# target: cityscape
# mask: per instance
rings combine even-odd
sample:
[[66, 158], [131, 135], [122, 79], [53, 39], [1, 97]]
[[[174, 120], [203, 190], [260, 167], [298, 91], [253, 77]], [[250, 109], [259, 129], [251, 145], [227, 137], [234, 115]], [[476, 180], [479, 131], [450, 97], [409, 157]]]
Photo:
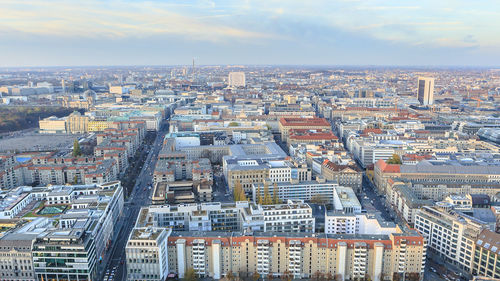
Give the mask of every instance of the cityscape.
[[[410, 45], [398, 47], [410, 60], [382, 63], [374, 59], [361, 63], [353, 59], [356, 49], [334, 62], [328, 54], [320, 64], [321, 48], [301, 57], [300, 46], [276, 50], [292, 34], [284, 31], [270, 39], [260, 34], [268, 24], [270, 34], [280, 29], [262, 18], [252, 2], [242, 12], [226, 2], [166, 3], [124, 1], [116, 11], [106, 10], [99, 1], [84, 2], [79, 10], [70, 0], [44, 4], [34, 0], [31, 7], [6, 1], [6, 19], [0, 19], [0, 33], [14, 41], [0, 51], [0, 93], [0, 281], [121, 281], [211, 280], [422, 281], [500, 280], [500, 72], [498, 47], [489, 61], [472, 64], [468, 58], [458, 62], [448, 49], [422, 50], [412, 58]], [[273, 11], [273, 24], [308, 27], [314, 9], [320, 23], [335, 8], [344, 13], [371, 10], [374, 24], [392, 10], [419, 10], [419, 7], [382, 6], [336, 7], [338, 0], [325, 5], [325, 13], [315, 10], [316, 1], [304, 8], [293, 1], [278, 8], [273, 1], [261, 5]], [[130, 46], [120, 46], [120, 35], [152, 43], [152, 37], [184, 33], [185, 38], [167, 42], [178, 45], [178, 55], [169, 50], [160, 57], [155, 51], [140, 47], [124, 56]], [[102, 40], [102, 50], [95, 46], [80, 53], [71, 42], [74, 31], [87, 40]], [[14, 45], [28, 39], [16, 34], [35, 34], [39, 41], [38, 52]], [[487, 26], [489, 14], [480, 7], [474, 13], [486, 15], [475, 27]], [[54, 37], [67, 38], [68, 44], [43, 45]], [[352, 31], [341, 31], [348, 45], [351, 34], [363, 33], [356, 25]], [[255, 30], [247, 30], [244, 24], [250, 15], [256, 18]], [[466, 42], [483, 43], [484, 34], [480, 31]], [[426, 52], [440, 58], [437, 65], [423, 59]], [[235, 22], [225, 26], [220, 13], [228, 13]], [[132, 19], [128, 9], [136, 9], [141, 19]], [[459, 51], [465, 58], [473, 46], [466, 46]], [[466, 22], [473, 19], [459, 13], [453, 16]], [[205, 44], [208, 52], [190, 52]], [[71, 59], [62, 60], [74, 47], [75, 53]], [[109, 40], [117, 40], [111, 56]], [[457, 35], [452, 30], [441, 39]], [[366, 50], [374, 58], [378, 50]], [[390, 33], [375, 39], [388, 40]], [[283, 17], [296, 16], [297, 23]], [[364, 12], [356, 15], [362, 24]], [[306, 36], [323, 34], [317, 30]], [[482, 47], [477, 47], [478, 62]], [[293, 6], [297, 13], [287, 14]], [[103, 18], [111, 16], [114, 24]]]

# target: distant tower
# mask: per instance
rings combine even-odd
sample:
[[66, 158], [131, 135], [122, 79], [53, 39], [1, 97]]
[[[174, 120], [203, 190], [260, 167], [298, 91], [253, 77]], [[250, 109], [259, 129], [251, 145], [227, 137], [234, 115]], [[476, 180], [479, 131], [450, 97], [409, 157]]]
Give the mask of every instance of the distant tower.
[[195, 60], [193, 57], [192, 62], [192, 81], [196, 80], [195, 79]]
[[61, 83], [63, 93], [66, 93], [66, 86], [64, 78], [63, 80], [62, 78]]
[[432, 105], [434, 101], [433, 95], [434, 91], [434, 78], [423, 77], [419, 77], [418, 80], [418, 88], [417, 97], [421, 105]]

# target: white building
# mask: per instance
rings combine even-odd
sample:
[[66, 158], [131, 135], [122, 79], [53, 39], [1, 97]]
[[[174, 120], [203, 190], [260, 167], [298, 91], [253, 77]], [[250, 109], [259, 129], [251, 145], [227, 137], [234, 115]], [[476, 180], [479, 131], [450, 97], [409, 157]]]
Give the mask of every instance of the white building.
[[383, 221], [382, 218], [374, 214], [349, 214], [334, 212], [325, 212], [325, 233], [328, 234], [368, 234], [366, 235], [381, 234], [388, 235], [394, 233], [400, 233], [401, 231], [397, 225], [391, 222]]
[[165, 228], [155, 228], [149, 227], [147, 228], [134, 228], [130, 234], [125, 250], [127, 262], [127, 280], [134, 281], [146, 280], [153, 281], [164, 281], [169, 272], [167, 248], [168, 238], [171, 232], [171, 229]]
[[429, 248], [442, 257], [443, 261], [455, 265], [467, 273], [471, 272], [471, 268], [473, 260], [474, 244], [480, 233], [483, 229], [488, 228], [494, 231], [494, 224], [493, 226], [467, 215], [453, 210], [449, 204], [444, 203], [439, 207], [433, 207], [425, 206], [416, 214], [415, 227], [424, 237]]
[[164, 227], [171, 228], [175, 231], [244, 231], [248, 230], [257, 232], [262, 231], [289, 232], [314, 232], [315, 226], [315, 220], [313, 216], [311, 206], [302, 202], [294, 202], [289, 200], [285, 203], [273, 205], [260, 205], [243, 201], [232, 203], [220, 203], [220, 202], [196, 204], [181, 204], [174, 206], [167, 205], [157, 206], [152, 206], [141, 209], [142, 219], [137, 221], [136, 227]]
[[228, 86], [231, 87], [244, 87], [246, 86], [245, 77], [245, 73], [243, 72], [230, 72], [228, 76]]
[[265, 185], [267, 184], [269, 192], [272, 196], [276, 187], [277, 191], [277, 196], [281, 201], [286, 200], [297, 200], [310, 201], [316, 199], [328, 202], [333, 202], [336, 191], [335, 189], [340, 186], [335, 182], [327, 182], [323, 180], [319, 180], [317, 181], [312, 181], [273, 183], [267, 181], [264, 183], [256, 183], [252, 184], [252, 199], [254, 202], [258, 202], [257, 193], [264, 197]]

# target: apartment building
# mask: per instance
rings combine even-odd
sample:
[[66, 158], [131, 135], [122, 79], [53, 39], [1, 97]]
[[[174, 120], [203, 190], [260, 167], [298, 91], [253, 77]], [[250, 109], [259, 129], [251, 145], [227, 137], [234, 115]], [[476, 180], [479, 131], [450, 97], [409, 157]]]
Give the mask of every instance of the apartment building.
[[475, 243], [475, 249], [473, 262], [472, 269], [472, 275], [491, 278], [500, 279], [500, 234], [489, 230], [485, 229], [479, 235]]
[[393, 275], [414, 274], [420, 277], [423, 272], [426, 257], [425, 242], [422, 236], [415, 233], [383, 235], [335, 235], [317, 234], [309, 236], [279, 233], [263, 233], [255, 235], [246, 235], [242, 233], [233, 233], [211, 232], [195, 233], [173, 232], [168, 239], [169, 267], [172, 272], [177, 272], [181, 278], [187, 268], [193, 268], [199, 276], [219, 279], [231, 272], [235, 275], [244, 277], [251, 276], [256, 272], [262, 277], [277, 277], [285, 275], [295, 278], [312, 278], [314, 274], [320, 273], [332, 279], [345, 280], [360, 278], [370, 278], [374, 280], [393, 280]]
[[127, 280], [132, 281], [141, 281], [145, 280], [152, 281], [161, 281], [165, 280], [169, 272], [167, 246], [167, 239], [171, 232], [171, 230], [167, 228], [149, 228], [136, 228], [132, 229], [127, 242], [125, 250], [126, 257], [126, 261]]
[[494, 225], [490, 227], [487, 223], [454, 210], [448, 205], [444, 204], [436, 207], [425, 206], [416, 213], [415, 220], [415, 229], [419, 231], [424, 237], [430, 250], [441, 258], [444, 262], [452, 264], [461, 269], [463, 273], [467, 274], [472, 271], [474, 252], [474, 244], [482, 230], [489, 228], [494, 229]]

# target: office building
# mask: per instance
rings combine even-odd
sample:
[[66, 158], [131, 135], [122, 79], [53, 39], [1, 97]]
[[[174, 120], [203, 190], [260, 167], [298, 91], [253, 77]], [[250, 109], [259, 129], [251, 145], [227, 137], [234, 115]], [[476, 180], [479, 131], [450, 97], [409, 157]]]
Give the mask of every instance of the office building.
[[418, 87], [417, 98], [421, 105], [427, 106], [428, 105], [432, 105], [434, 102], [434, 78], [423, 77], [419, 77], [418, 80]]
[[150, 227], [146, 228], [136, 228], [132, 229], [125, 249], [126, 259], [127, 280], [132, 281], [140, 281], [144, 280], [153, 281], [165, 281], [168, 273], [169, 273], [167, 247], [167, 240], [171, 230], [167, 228], [155, 228]]
[[34, 269], [37, 280], [77, 280], [86, 281], [97, 280], [97, 261], [95, 249], [95, 239], [86, 230], [88, 222], [80, 222], [72, 228], [63, 230], [59, 229], [52, 229], [48, 230], [37, 238], [34, 243], [32, 252], [33, 258]]
[[415, 229], [419, 231], [424, 237], [430, 250], [435, 254], [441, 258], [443, 262], [452, 264], [461, 269], [463, 273], [468, 274], [471, 270], [473, 265], [474, 249], [474, 245], [480, 234], [483, 229], [494, 228], [494, 223], [492, 226], [480, 220], [460, 212], [453, 210], [449, 204], [444, 203], [439, 206], [433, 207], [425, 206], [416, 213], [415, 220]]

